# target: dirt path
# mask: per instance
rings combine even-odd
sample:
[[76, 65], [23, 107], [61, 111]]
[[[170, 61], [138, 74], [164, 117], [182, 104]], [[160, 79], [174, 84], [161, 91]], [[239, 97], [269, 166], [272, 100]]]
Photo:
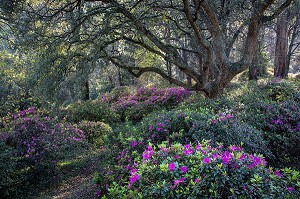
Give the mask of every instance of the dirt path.
[[36, 196], [32, 197], [32, 199], [84, 199], [95, 198], [95, 192], [96, 190], [93, 181], [94, 174], [99, 170], [99, 164], [105, 157], [105, 151], [95, 151], [87, 157], [84, 157], [81, 161], [79, 165], [65, 168], [62, 171], [62, 175], [64, 180], [60, 182], [57, 186], [53, 186], [53, 187], [45, 191], [41, 192]]

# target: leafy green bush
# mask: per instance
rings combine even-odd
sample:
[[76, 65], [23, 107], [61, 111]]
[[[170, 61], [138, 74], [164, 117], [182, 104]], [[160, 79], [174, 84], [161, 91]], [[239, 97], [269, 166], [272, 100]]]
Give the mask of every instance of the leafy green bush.
[[253, 153], [260, 153], [264, 155], [269, 158], [273, 158], [273, 154], [268, 148], [268, 144], [263, 138], [263, 132], [256, 129], [251, 126], [241, 122], [233, 114], [227, 113], [218, 113], [215, 117], [211, 118], [209, 122], [206, 127], [205, 127], [201, 121], [200, 124], [195, 123], [193, 127], [190, 131], [194, 132], [195, 135], [197, 135], [198, 139], [210, 139], [215, 147], [218, 142], [222, 142], [227, 147], [232, 144], [237, 145], [242, 144], [246, 152]]
[[[8, 196], [11, 192], [17, 192], [17, 188], [20, 182], [20, 180], [18, 176], [18, 173], [14, 172], [17, 170], [17, 159], [15, 156], [15, 150], [11, 147], [6, 145], [4, 142], [0, 141], [0, 190], [0, 194], [3, 198], [4, 197]], [[2, 136], [0, 133], [0, 137]]]
[[0, 117], [2, 117], [6, 116], [9, 112], [11, 113], [27, 109], [34, 106], [35, 107], [40, 108], [42, 105], [43, 104], [41, 100], [37, 98], [33, 98], [31, 97], [25, 98], [21, 96], [12, 95], [8, 95], [7, 97], [1, 100], [1, 97], [0, 100]]
[[238, 147], [234, 146], [230, 146], [228, 150], [224, 150], [222, 146], [212, 147], [205, 141], [194, 146], [190, 144], [183, 145], [179, 144], [175, 144], [168, 146], [164, 144], [157, 146], [149, 145], [140, 156], [133, 155], [128, 157], [136, 157], [133, 164], [129, 165], [125, 171], [128, 175], [119, 175], [112, 183], [106, 184], [101, 177], [95, 179], [99, 188], [98, 193], [98, 197], [105, 198], [296, 198], [300, 198], [300, 175], [298, 171], [294, 171], [289, 169], [275, 170], [271, 168], [266, 168], [266, 162], [264, 158], [258, 155], [245, 153]]
[[156, 144], [160, 143], [164, 141], [175, 142], [183, 142], [185, 143], [196, 140], [197, 138], [190, 129], [193, 127], [194, 123], [199, 122], [203, 123], [204, 126], [209, 119], [212, 114], [206, 113], [205, 109], [201, 110], [206, 114], [202, 114], [198, 112], [187, 110], [183, 111], [179, 110], [155, 112], [151, 114], [146, 118], [142, 121], [142, 125], [143, 139], [146, 140], [151, 141], [151, 143]]
[[81, 121], [76, 125], [78, 129], [80, 129], [84, 132], [86, 137], [89, 142], [95, 144], [99, 145], [103, 145], [106, 139], [107, 140], [111, 136], [113, 132], [111, 127], [109, 125], [102, 122], [85, 121]]
[[262, 133], [249, 125], [242, 123], [232, 114], [228, 113], [220, 113], [216, 115], [209, 114], [206, 109], [203, 109], [201, 113], [193, 111], [171, 111], [160, 114], [153, 114], [144, 120], [143, 121], [143, 136], [144, 140], [149, 140], [155, 144], [161, 143], [163, 141], [187, 143], [190, 142], [199, 141], [203, 139], [209, 139], [212, 141], [212, 145], [216, 146], [218, 142], [222, 142], [226, 147], [232, 144], [239, 145], [242, 143], [246, 151], [252, 153], [261, 153], [269, 158], [273, 158], [273, 155], [267, 147], [267, 143], [263, 140]]
[[[73, 157], [77, 155], [77, 153], [86, 150], [87, 144], [84, 133], [80, 130], [68, 124], [59, 122], [54, 119], [44, 115], [33, 107], [15, 114], [10, 114], [0, 120], [0, 141], [2, 149], [0, 152], [2, 158], [7, 153], [12, 155], [10, 159], [7, 156], [8, 162], [1, 162], [5, 168], [8, 168], [10, 164], [14, 169], [5, 169], [7, 176], [17, 176], [16, 182], [17, 181], [32, 183], [44, 181], [45, 178], [52, 177], [56, 171], [56, 164], [58, 161]], [[10, 186], [9, 182], [15, 183], [13, 179], [6, 181], [6, 186]]]
[[112, 123], [119, 122], [120, 118], [118, 114], [117, 114], [111, 109], [110, 108], [109, 104], [102, 102], [97, 101], [93, 101], [89, 100], [91, 101], [83, 101], [71, 104], [67, 107], [65, 115], [66, 115], [66, 120], [72, 122], [77, 123], [84, 120], [89, 121], [95, 121], [95, 122], [99, 121], [111, 124]]
[[101, 96], [104, 97], [105, 100], [110, 103], [115, 101], [122, 97], [130, 96], [131, 92], [131, 89], [129, 87], [125, 86], [120, 86], [122, 87], [117, 87], [115, 88], [109, 93], [106, 95]]
[[280, 79], [273, 79], [272, 81], [268, 82], [266, 86], [263, 89], [267, 91], [267, 97], [273, 101], [280, 102], [290, 99], [293, 99], [297, 101], [300, 101], [300, 97], [299, 92], [293, 83]]
[[239, 117], [249, 124], [260, 130], [264, 132], [264, 139], [268, 141], [270, 150], [272, 151], [276, 158], [272, 160], [273, 164], [289, 166], [295, 168], [300, 169], [299, 163], [300, 157], [300, 153], [298, 145], [300, 141], [300, 103], [292, 100], [288, 100], [280, 103], [274, 103], [270, 104], [261, 102], [254, 103], [246, 107], [244, 113], [246, 114], [241, 114]]

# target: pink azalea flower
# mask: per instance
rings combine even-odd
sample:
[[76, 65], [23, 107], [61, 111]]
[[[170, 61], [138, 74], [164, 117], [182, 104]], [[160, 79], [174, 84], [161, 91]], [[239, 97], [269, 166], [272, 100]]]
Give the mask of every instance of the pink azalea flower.
[[188, 167], [187, 166], [183, 166], [179, 169], [184, 173], [186, 173], [188, 169]]
[[210, 158], [207, 157], [203, 159], [203, 163], [206, 164], [210, 163], [211, 162]]
[[187, 156], [193, 153], [194, 151], [190, 148], [185, 150], [184, 149], [184, 154]]
[[173, 163], [168, 164], [168, 167], [169, 171], [175, 170], [176, 169], [176, 165], [173, 161]]
[[289, 187], [286, 189], [290, 192], [294, 191], [293, 190], [293, 187]]
[[233, 145], [234, 146], [231, 146], [230, 145], [229, 150], [233, 151], [237, 150], [237, 147]]
[[274, 173], [274, 175], [279, 176], [277, 177], [282, 177], [282, 173], [281, 175], [280, 170], [276, 170]]
[[185, 178], [181, 178], [178, 180], [174, 180], [174, 187], [178, 186], [179, 184], [184, 182], [185, 180]]
[[201, 146], [199, 142], [196, 147], [195, 146], [196, 150], [200, 150], [201, 148]]
[[131, 140], [130, 146], [133, 147], [137, 146], [138, 144], [135, 140]]
[[231, 153], [230, 153], [226, 151], [225, 151], [222, 156], [222, 160], [224, 164], [228, 164], [229, 161], [232, 157]]
[[130, 182], [130, 184], [132, 184], [136, 182], [139, 178], [138, 174], [136, 173], [134, 174], [129, 178]]
[[144, 151], [142, 155], [143, 159], [147, 160], [151, 158], [151, 157], [154, 152], [151, 146], [148, 146], [148, 149]]

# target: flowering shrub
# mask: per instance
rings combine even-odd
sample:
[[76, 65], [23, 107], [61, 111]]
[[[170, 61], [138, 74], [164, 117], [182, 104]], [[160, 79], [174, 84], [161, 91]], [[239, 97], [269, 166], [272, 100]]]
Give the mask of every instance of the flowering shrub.
[[257, 129], [262, 130], [264, 139], [269, 143], [268, 147], [272, 152], [275, 156], [274, 159], [268, 160], [273, 164], [278, 165], [282, 165], [295, 168], [300, 169], [299, 163], [300, 157], [300, 153], [298, 145], [300, 138], [300, 101], [289, 100], [275, 103], [268, 103], [261, 101], [254, 103], [250, 104], [246, 106], [244, 111], [239, 114], [239, 118]]
[[[300, 139], [300, 101], [298, 102], [292, 100], [288, 100], [280, 103], [266, 104], [260, 104], [260, 107], [256, 111], [258, 110], [257, 118], [262, 122], [256, 122], [249, 120], [253, 126], [264, 131], [264, 138], [269, 141], [269, 147], [277, 158], [272, 161], [278, 164], [282, 164], [286, 166], [291, 166], [300, 169], [299, 163], [300, 157], [300, 150], [298, 146]], [[246, 119], [251, 115], [249, 114], [246, 118]]]
[[223, 149], [221, 145], [215, 148], [210, 146], [206, 140], [196, 145], [186, 144], [187, 145], [175, 144], [168, 146], [164, 144], [157, 146], [149, 145], [145, 150], [140, 157], [135, 159], [133, 164], [128, 170], [128, 174], [121, 176], [121, 179], [117, 179], [113, 182], [105, 185], [106, 194], [98, 192], [98, 196], [104, 198], [190, 198], [298, 198], [300, 195], [300, 176], [299, 172], [288, 169], [276, 170], [272, 168], [266, 168], [267, 164], [263, 156], [243, 152], [239, 146], [230, 146], [227, 150]]
[[[23, 174], [30, 175], [35, 179], [39, 177], [39, 175], [52, 175], [57, 161], [70, 157], [77, 152], [86, 148], [87, 144], [84, 133], [80, 130], [72, 126], [65, 123], [60, 123], [53, 118], [43, 115], [43, 113], [38, 111], [33, 107], [26, 110], [18, 112], [17, 114], [11, 114], [6, 117], [1, 119], [0, 124], [0, 142], [9, 148], [13, 151], [13, 158], [15, 156], [17, 168], [23, 170]], [[19, 173], [17, 169], [14, 173]], [[6, 151], [1, 151], [2, 153]]]
[[2, 125], [5, 127], [2, 129], [1, 138], [6, 144], [13, 147], [17, 150], [17, 156], [24, 158], [27, 162], [31, 162], [35, 164], [38, 164], [48, 160], [50, 162], [57, 158], [62, 154], [56, 153], [59, 150], [68, 150], [69, 152], [78, 147], [86, 145], [84, 132], [66, 123], [60, 123], [53, 118], [50, 118], [39, 114], [35, 108], [31, 108], [26, 110], [18, 112], [16, 115], [12, 114], [6, 118], [2, 118]]
[[217, 142], [222, 142], [226, 147], [232, 144], [237, 145], [242, 144], [245, 150], [250, 153], [259, 153], [263, 154], [268, 158], [273, 158], [273, 154], [271, 152], [268, 148], [268, 144], [263, 138], [263, 133], [249, 125], [245, 124], [241, 122], [236, 118], [234, 114], [230, 113], [219, 113], [209, 120], [206, 127], [203, 128], [203, 123], [197, 124], [196, 122], [193, 126], [190, 131], [194, 132], [197, 135], [198, 139], [209, 139], [212, 141], [212, 145], [216, 146]]
[[267, 148], [267, 144], [263, 139], [261, 132], [246, 124], [244, 124], [238, 121], [234, 114], [226, 113], [220, 113], [214, 116], [214, 115], [206, 113], [200, 113], [193, 111], [187, 111], [183, 112], [179, 111], [170, 111], [157, 115], [155, 114], [143, 120], [144, 129], [144, 139], [150, 141], [155, 144], [161, 143], [163, 141], [178, 142], [185, 143], [205, 139], [210, 139], [213, 146], [216, 146], [218, 142], [222, 142], [226, 146], [233, 144], [238, 145], [242, 143], [244, 148], [247, 152], [254, 153], [256, 152], [261, 153], [268, 157], [273, 157], [271, 151]]
[[212, 115], [208, 113], [203, 114], [198, 112], [186, 110], [187, 111], [180, 111], [173, 110], [171, 111], [162, 111], [158, 113], [154, 112], [154, 113], [150, 115], [142, 121], [142, 131], [144, 132], [143, 137], [144, 139], [149, 141], [154, 144], [158, 144], [164, 141], [177, 142], [187, 143], [198, 138], [193, 133], [190, 129], [194, 126], [194, 123], [199, 122], [203, 123], [204, 126], [208, 120]]
[[113, 132], [111, 127], [109, 125], [102, 122], [85, 121], [81, 121], [76, 125], [78, 129], [80, 129], [84, 132], [88, 142], [93, 143], [99, 145], [103, 145], [105, 140], [106, 139], [107, 139], [111, 136]]
[[125, 118], [136, 121], [141, 120], [143, 116], [154, 110], [158, 110], [162, 107], [169, 108], [174, 106], [181, 102], [190, 95], [190, 92], [182, 88], [168, 88], [164, 89], [150, 88], [139, 88], [135, 94], [128, 96], [124, 96], [119, 98], [114, 102], [112, 103], [112, 107], [116, 110]]

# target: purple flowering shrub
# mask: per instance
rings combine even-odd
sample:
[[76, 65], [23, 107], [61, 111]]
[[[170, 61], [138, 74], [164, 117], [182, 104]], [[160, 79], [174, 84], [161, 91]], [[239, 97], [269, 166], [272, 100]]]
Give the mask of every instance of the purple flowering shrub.
[[127, 175], [124, 175], [105, 185], [105, 192], [98, 192], [98, 197], [107, 198], [194, 198], [300, 198], [300, 172], [287, 169], [278, 170], [268, 167], [264, 157], [260, 155], [246, 153], [238, 146], [231, 146], [225, 149], [220, 145], [216, 147], [212, 147], [208, 141], [203, 141], [194, 145], [189, 144], [183, 145], [177, 143], [169, 145], [163, 144], [156, 146], [150, 145], [144, 150], [140, 156], [134, 155], [133, 163], [126, 170]]
[[237, 145], [243, 144], [243, 148], [250, 153], [261, 153], [268, 157], [273, 157], [271, 151], [267, 148], [267, 144], [264, 140], [260, 131], [246, 124], [241, 123], [233, 114], [225, 113], [220, 113], [216, 115], [209, 114], [205, 111], [202, 113], [188, 110], [184, 111], [180, 110], [181, 111], [170, 111], [159, 114], [153, 114], [143, 120], [143, 138], [154, 144], [158, 144], [164, 141], [186, 143], [204, 139], [211, 140], [211, 145], [216, 146], [218, 142], [222, 142], [226, 147], [232, 144]]
[[274, 154], [274, 158], [269, 160], [270, 163], [276, 165], [282, 165], [295, 168], [299, 170], [300, 152], [298, 145], [300, 141], [300, 101], [291, 100], [283, 101], [282, 102], [270, 103], [262, 101], [258, 101], [247, 105], [243, 111], [239, 113], [238, 117], [245, 122], [259, 130], [263, 132], [263, 138], [269, 143], [268, 147], [272, 152]]
[[138, 121], [142, 119], [144, 115], [146, 115], [154, 110], [158, 110], [162, 108], [169, 108], [173, 107], [181, 102], [190, 95], [190, 92], [182, 88], [173, 87], [175, 88], [166, 88], [162, 89], [152, 88], [139, 88], [136, 93], [126, 96], [119, 97], [116, 101], [112, 102], [112, 108], [117, 111], [121, 115], [123, 119], [127, 118], [131, 120]]
[[300, 101], [289, 100], [278, 103], [257, 103], [250, 106], [245, 110], [247, 114], [242, 115], [243, 120], [251, 125], [264, 132], [264, 139], [269, 142], [269, 147], [275, 156], [275, 158], [271, 163], [279, 164], [296, 168], [300, 169], [299, 163], [300, 159], [300, 150], [298, 146], [300, 142]]
[[164, 141], [186, 143], [197, 139], [194, 134], [190, 130], [197, 121], [205, 123], [211, 115], [210, 113], [203, 114], [193, 111], [180, 111], [173, 110], [167, 111], [155, 112], [151, 114], [146, 118], [142, 121], [142, 131], [144, 132], [143, 137], [144, 139], [149, 141], [154, 144], [158, 144]]
[[61, 123], [54, 118], [51, 118], [45, 115], [33, 107], [15, 114], [10, 114], [0, 120], [0, 142], [11, 148], [14, 152], [13, 156], [17, 158], [17, 166], [21, 169], [26, 169], [28, 173], [33, 172], [36, 178], [37, 176], [37, 172], [42, 175], [53, 175], [53, 170], [58, 160], [62, 160], [76, 154], [76, 152], [83, 150], [87, 147], [87, 143], [84, 132], [66, 123]]

